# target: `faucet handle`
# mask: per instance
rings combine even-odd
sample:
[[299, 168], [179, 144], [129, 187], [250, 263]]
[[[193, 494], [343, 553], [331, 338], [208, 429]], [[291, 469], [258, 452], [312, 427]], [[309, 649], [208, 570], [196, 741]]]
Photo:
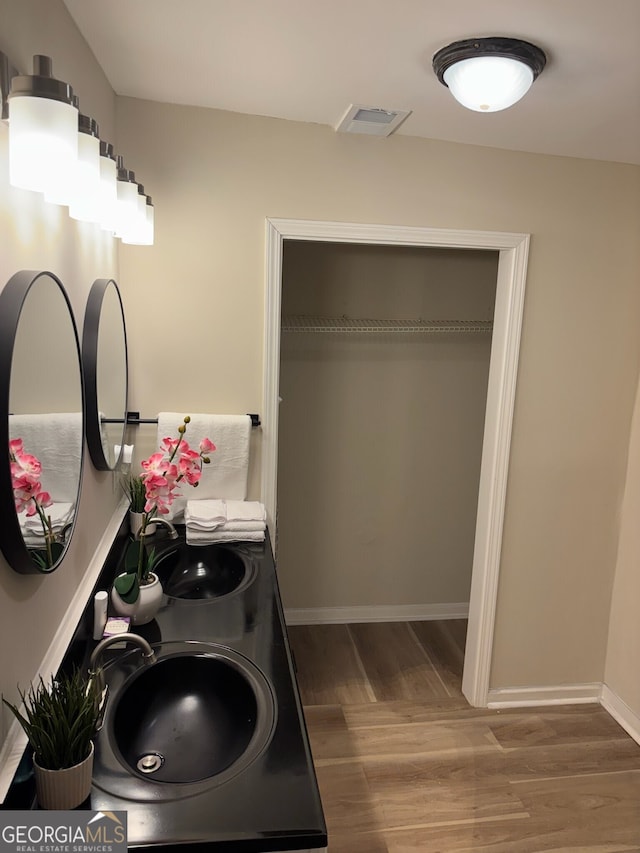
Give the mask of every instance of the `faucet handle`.
[[103, 727], [109, 686], [104, 681], [104, 677], [102, 673], [102, 668], [99, 667], [95, 670], [89, 669], [89, 677], [86, 692], [86, 696], [95, 691], [95, 703], [97, 712], [96, 733]]
[[101, 729], [104, 723], [104, 719], [106, 711], [108, 692], [109, 690], [108, 685], [105, 685], [102, 691], [101, 698], [99, 699], [98, 712], [98, 717], [96, 727], [96, 732]]

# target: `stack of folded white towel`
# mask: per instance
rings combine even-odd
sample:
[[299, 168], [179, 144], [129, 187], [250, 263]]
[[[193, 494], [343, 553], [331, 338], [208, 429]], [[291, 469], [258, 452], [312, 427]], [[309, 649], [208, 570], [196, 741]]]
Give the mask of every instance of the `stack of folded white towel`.
[[261, 541], [265, 540], [266, 524], [266, 512], [263, 503], [255, 501], [214, 499], [187, 500], [184, 514], [186, 529], [186, 541], [190, 544], [203, 545], [220, 542], [253, 541]]
[[[73, 521], [75, 510], [75, 505], [69, 502], [56, 502], [44, 509], [44, 513], [51, 521], [51, 526], [53, 533], [60, 533], [67, 524]], [[23, 537], [26, 545], [32, 547], [38, 547], [44, 545], [45, 537], [41, 517], [37, 514], [27, 517], [24, 513], [19, 516]]]

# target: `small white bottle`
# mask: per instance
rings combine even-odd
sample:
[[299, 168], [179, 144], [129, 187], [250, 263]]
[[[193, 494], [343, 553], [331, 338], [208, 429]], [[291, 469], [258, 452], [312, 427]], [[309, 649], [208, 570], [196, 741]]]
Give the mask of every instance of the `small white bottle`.
[[99, 640], [102, 638], [107, 619], [108, 595], [106, 591], [98, 591], [94, 597], [94, 619], [93, 640]]

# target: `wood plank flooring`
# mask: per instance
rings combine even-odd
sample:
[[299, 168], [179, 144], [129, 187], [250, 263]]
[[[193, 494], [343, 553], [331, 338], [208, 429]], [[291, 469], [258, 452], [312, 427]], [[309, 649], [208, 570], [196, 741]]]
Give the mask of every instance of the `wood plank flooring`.
[[589, 704], [495, 711], [470, 708], [460, 691], [466, 624], [464, 619], [438, 622], [384, 623], [288, 627], [329, 835], [329, 853], [587, 853], [640, 853], [640, 748], [600, 706]]

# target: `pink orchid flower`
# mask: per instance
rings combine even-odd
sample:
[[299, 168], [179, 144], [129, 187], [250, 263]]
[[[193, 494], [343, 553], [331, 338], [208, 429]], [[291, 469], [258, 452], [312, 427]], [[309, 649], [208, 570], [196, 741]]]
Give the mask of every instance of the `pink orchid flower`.
[[186, 442], [185, 442], [183, 447], [180, 448], [180, 452], [179, 456], [180, 460], [190, 460], [194, 462], [200, 459], [200, 455], [196, 451], [192, 450]]
[[16, 477], [12, 479], [12, 483], [15, 499], [25, 504], [35, 496], [41, 489], [41, 485], [38, 481], [34, 483], [28, 479], [23, 477]]
[[147, 500], [145, 506], [145, 512], [151, 512], [154, 508], [163, 514], [168, 513], [170, 507], [177, 495], [175, 491], [179, 477], [179, 471], [177, 465], [166, 463], [166, 469], [162, 472], [152, 472], [142, 475], [145, 485], [145, 491]]
[[173, 454], [177, 446], [183, 441], [181, 438], [176, 438], [166, 437], [161, 440], [160, 445], [160, 450], [166, 453]]
[[189, 485], [195, 485], [200, 480], [201, 474], [201, 456], [197, 453], [189, 448], [185, 451], [181, 452], [178, 463], [178, 467], [180, 474], [180, 478], [184, 478]]
[[20, 514], [24, 512], [27, 517], [38, 515], [41, 521], [45, 540], [46, 552], [46, 559], [43, 564], [52, 568], [54, 561], [52, 546], [54, 539], [50, 518], [46, 516], [44, 509], [54, 503], [48, 492], [43, 491], [40, 479], [42, 468], [40, 461], [33, 455], [25, 452], [22, 439], [16, 438], [9, 441], [9, 451], [10, 469], [16, 512]]
[[40, 461], [33, 455], [25, 453], [20, 453], [16, 458], [21, 468], [27, 473], [38, 477], [41, 473], [42, 467]]
[[215, 446], [209, 438], [204, 438], [199, 445], [199, 452], [193, 450], [183, 436], [190, 418], [185, 416], [184, 423], [178, 429], [178, 438], [165, 437], [160, 441], [159, 450], [141, 463], [143, 471], [141, 477], [145, 485], [146, 504], [144, 510], [150, 520], [155, 512], [166, 515], [173, 501], [181, 494], [175, 489], [183, 479], [188, 485], [196, 486], [202, 475], [202, 464], [209, 461], [203, 454], [216, 450]]
[[42, 509], [52, 505], [53, 503], [49, 493], [41, 491], [32, 496], [32, 500], [26, 511], [26, 516], [31, 517], [38, 513], [38, 506]]
[[21, 438], [17, 438], [9, 440], [9, 450], [10, 456], [21, 454], [23, 451], [23, 442]]
[[201, 453], [207, 453], [215, 451], [217, 447], [213, 443], [209, 438], [205, 438], [199, 443], [199, 448]]
[[[159, 450], [141, 463], [142, 471], [140, 477], [144, 484], [146, 498], [142, 526], [143, 533], [156, 513], [162, 515], [169, 513], [174, 500], [182, 494], [176, 490], [183, 479], [188, 485], [196, 486], [201, 477], [202, 465], [211, 461], [203, 454], [217, 449], [208, 437], [200, 441], [199, 452], [193, 451], [183, 437], [191, 418], [186, 415], [182, 425], [178, 426], [178, 438], [164, 437], [159, 444]], [[138, 586], [146, 582], [151, 570], [143, 535], [140, 535], [136, 574]]]
[[[148, 459], [141, 462], [141, 466], [147, 474], [164, 473], [169, 463], [163, 452], [156, 452], [149, 457]], [[144, 478], [147, 475], [143, 474]]]

